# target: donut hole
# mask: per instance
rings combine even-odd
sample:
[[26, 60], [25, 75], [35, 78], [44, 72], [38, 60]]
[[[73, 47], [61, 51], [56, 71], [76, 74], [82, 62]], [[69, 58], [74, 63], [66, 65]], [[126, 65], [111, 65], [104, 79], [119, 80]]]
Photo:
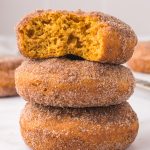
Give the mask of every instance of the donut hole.
[[64, 57], [65, 58], [66, 58], [73, 61], [76, 60], [82, 60], [80, 61], [85, 60], [83, 58], [75, 55], [69, 54]]

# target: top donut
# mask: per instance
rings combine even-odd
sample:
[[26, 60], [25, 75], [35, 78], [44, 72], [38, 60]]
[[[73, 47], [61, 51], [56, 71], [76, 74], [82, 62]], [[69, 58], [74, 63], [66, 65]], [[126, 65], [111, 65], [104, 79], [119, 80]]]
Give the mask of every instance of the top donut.
[[83, 58], [87, 60], [100, 62], [105, 63], [121, 64], [126, 62], [132, 56], [134, 48], [137, 42], [137, 38], [134, 32], [128, 25], [116, 18], [105, 14], [100, 12], [89, 12], [76, 11], [78, 12], [43, 10], [40, 10], [28, 15], [18, 24], [17, 29], [18, 46], [21, 53], [26, 57], [40, 59], [52, 57], [58, 57], [70, 54], [78, 56]]

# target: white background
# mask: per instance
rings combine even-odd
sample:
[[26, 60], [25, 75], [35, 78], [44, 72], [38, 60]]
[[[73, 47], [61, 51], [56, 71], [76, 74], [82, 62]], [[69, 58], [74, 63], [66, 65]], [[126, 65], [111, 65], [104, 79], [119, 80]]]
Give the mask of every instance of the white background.
[[0, 0], [0, 36], [5, 35], [15, 35], [14, 29], [16, 24], [20, 19], [20, 18], [26, 14], [35, 10], [36, 9], [60, 9], [75, 10], [80, 9], [88, 11], [102, 11], [113, 15], [119, 18], [127, 23], [132, 26], [135, 31], [138, 35], [139, 36], [149, 36], [150, 34], [150, 0], [98, 0]]

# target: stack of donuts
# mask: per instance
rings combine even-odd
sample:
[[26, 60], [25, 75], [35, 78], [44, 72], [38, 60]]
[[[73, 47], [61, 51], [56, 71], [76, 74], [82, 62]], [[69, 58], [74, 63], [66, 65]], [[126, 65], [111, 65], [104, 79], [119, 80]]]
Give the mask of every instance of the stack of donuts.
[[26, 16], [17, 27], [18, 46], [21, 54], [28, 58], [22, 64], [16, 71], [15, 75], [15, 79], [17, 91], [27, 102], [25, 107], [21, 114], [20, 121], [21, 134], [26, 144], [34, 150], [122, 150], [127, 148], [134, 140], [138, 131], [138, 120], [136, 114], [127, 101], [133, 92], [135, 84], [134, 77], [129, 69], [121, 65], [130, 59], [133, 53], [134, 48], [137, 42], [136, 36], [134, 32], [128, 25], [114, 17], [98, 12], [93, 12], [89, 13], [80, 11], [75, 12], [63, 11], [40, 10]]

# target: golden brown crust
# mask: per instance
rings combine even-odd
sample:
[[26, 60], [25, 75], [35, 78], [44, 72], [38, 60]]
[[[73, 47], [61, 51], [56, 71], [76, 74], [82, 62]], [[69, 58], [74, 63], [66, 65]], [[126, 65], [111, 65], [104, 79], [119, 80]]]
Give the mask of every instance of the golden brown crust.
[[97, 24], [99, 24], [99, 29], [95, 29], [98, 30], [96, 31], [101, 30], [101, 35], [102, 39], [100, 40], [102, 49], [99, 53], [102, 54], [99, 58], [92, 59], [84, 57], [84, 59], [87, 59], [93, 61], [98, 61], [104, 63], [110, 63], [119, 64], [124, 63], [132, 57], [133, 51], [134, 48], [137, 43], [137, 38], [134, 32], [128, 25], [116, 18], [112, 16], [99, 12], [85, 12], [79, 11], [75, 12], [63, 11], [41, 10], [39, 10], [35, 12], [28, 15], [18, 24], [16, 33], [17, 31], [18, 46], [20, 51], [25, 57], [38, 58], [42, 58], [55, 57], [55, 55], [43, 56], [45, 57], [41, 56], [40, 57], [35, 55], [30, 57], [27, 51], [28, 46], [24, 49], [22, 45], [22, 41], [24, 40], [22, 36], [22, 29], [27, 26], [28, 22], [29, 21], [33, 18], [38, 16], [42, 18], [42, 14], [47, 13], [52, 13], [59, 12], [63, 14], [68, 14], [68, 13], [77, 15], [78, 16], [92, 16], [93, 18], [97, 18], [98, 20]]
[[147, 41], [143, 42], [139, 42], [137, 46], [135, 47], [135, 51], [133, 56], [132, 57], [128, 62], [128, 66], [133, 70], [137, 72], [148, 73], [150, 73], [150, 41]]
[[16, 96], [17, 94], [15, 87], [15, 83], [14, 74], [15, 69], [20, 65], [23, 60], [23, 58], [22, 57], [6, 56], [8, 57], [4, 56], [6, 57], [0, 57], [0, 97], [11, 96]]
[[127, 148], [134, 140], [137, 134], [138, 130], [138, 120], [136, 115], [129, 104], [127, 102], [122, 104], [114, 106], [106, 107], [86, 108], [78, 109], [80, 108], [73, 109], [75, 108], [64, 108], [48, 107], [44, 107], [40, 105], [28, 103], [25, 107], [21, 115], [20, 121], [21, 131], [23, 137], [25, 142], [33, 149], [40, 150], [78, 150], [76, 149], [84, 150], [82, 149], [91, 150], [122, 150]]
[[24, 62], [16, 71], [15, 77], [16, 87], [19, 95], [23, 97], [25, 100], [38, 103], [45, 105], [57, 106], [64, 107], [82, 107], [101, 106], [105, 106], [118, 104], [123, 102], [127, 100], [133, 92], [134, 86], [134, 79], [132, 74], [129, 69], [123, 66], [119, 65], [112, 65], [104, 64], [82, 60], [71, 60], [64, 58], [52, 58], [54, 59], [38, 60], [39, 61], [33, 60], [29, 60]]

